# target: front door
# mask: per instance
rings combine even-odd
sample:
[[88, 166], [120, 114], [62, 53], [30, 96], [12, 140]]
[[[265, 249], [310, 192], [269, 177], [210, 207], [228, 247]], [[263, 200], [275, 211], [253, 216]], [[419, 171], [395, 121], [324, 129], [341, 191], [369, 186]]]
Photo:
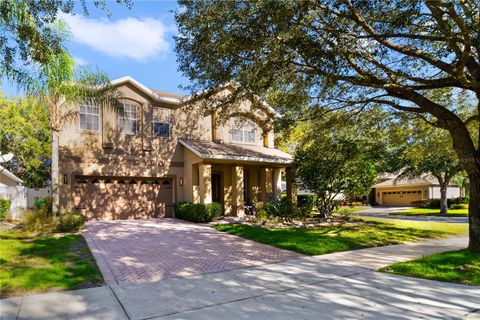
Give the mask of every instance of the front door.
[[215, 202], [219, 203], [223, 203], [222, 199], [221, 188], [221, 175], [219, 174], [212, 174], [211, 180], [212, 186], [212, 201]]

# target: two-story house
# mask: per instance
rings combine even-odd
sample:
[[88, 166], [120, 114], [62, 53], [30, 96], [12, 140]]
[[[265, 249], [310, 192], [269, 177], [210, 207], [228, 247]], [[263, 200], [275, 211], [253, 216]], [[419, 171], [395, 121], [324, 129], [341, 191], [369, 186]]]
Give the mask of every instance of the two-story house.
[[[225, 215], [240, 216], [244, 214], [244, 206], [256, 200], [263, 201], [280, 197], [282, 171], [286, 171], [288, 196], [293, 198], [294, 192], [291, 170], [292, 156], [274, 148], [274, 133], [270, 126], [264, 126], [276, 112], [267, 106], [269, 112], [253, 109], [251, 101], [244, 101], [229, 115], [220, 117], [212, 100], [204, 98], [200, 95], [193, 98], [151, 89], [128, 76], [112, 81], [122, 94], [124, 112], [120, 114], [108, 109], [86, 104], [78, 106], [78, 120], [62, 130], [60, 137], [60, 201], [61, 211], [80, 211], [90, 219], [129, 219], [173, 216], [173, 203], [184, 201], [200, 203], [220, 202]], [[222, 89], [216, 94], [223, 94], [226, 89]]]

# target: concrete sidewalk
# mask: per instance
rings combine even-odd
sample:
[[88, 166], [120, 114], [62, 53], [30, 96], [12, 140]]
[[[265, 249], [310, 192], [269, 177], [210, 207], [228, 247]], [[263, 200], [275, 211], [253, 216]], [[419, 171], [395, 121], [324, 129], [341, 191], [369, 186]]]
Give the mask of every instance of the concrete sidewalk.
[[244, 319], [359, 319], [413, 319], [478, 318], [480, 306], [480, 288], [405, 277], [375, 272], [379, 267], [395, 262], [409, 260], [419, 255], [458, 249], [467, 246], [467, 238], [450, 238], [418, 243], [365, 249], [297, 259], [251, 268], [238, 269], [224, 272], [179, 278], [173, 278], [151, 283], [123, 285], [113, 285], [96, 288], [7, 299], [0, 301], [2, 319]]

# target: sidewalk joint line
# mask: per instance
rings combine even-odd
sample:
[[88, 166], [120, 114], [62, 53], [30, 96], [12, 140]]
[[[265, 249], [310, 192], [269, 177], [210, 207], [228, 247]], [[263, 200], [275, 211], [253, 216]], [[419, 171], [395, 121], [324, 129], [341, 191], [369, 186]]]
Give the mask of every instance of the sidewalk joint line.
[[123, 305], [122, 303], [115, 293], [115, 292], [111, 287], [110, 285], [107, 285], [108, 289], [109, 288], [113, 295], [120, 305], [126, 316], [128, 320], [131, 320], [131, 318], [128, 313], [126, 309]]
[[18, 309], [17, 314], [15, 318], [17, 320], [18, 320], [18, 319], [20, 312], [21, 309], [23, 305], [24, 297], [22, 297], [21, 300], [20, 305]]

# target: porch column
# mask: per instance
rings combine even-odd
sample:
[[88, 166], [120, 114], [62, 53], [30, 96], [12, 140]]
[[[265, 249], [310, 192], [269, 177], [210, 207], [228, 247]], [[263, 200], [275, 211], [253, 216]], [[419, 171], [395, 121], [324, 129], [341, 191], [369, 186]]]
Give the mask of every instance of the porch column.
[[297, 192], [296, 187], [294, 181], [294, 172], [292, 167], [287, 167], [286, 170], [286, 193], [287, 199], [290, 203], [295, 204], [296, 204], [297, 200]]
[[261, 168], [260, 171], [260, 201], [265, 202], [267, 201], [267, 180], [266, 182], [267, 174], [267, 169], [265, 168]]
[[211, 178], [211, 165], [209, 164], [200, 163], [199, 166], [199, 184], [200, 198], [200, 202], [203, 203], [207, 204], [212, 202]]
[[232, 215], [237, 216], [244, 216], [244, 186], [243, 175], [244, 173], [243, 166], [233, 165], [232, 168]]
[[274, 196], [275, 199], [278, 200], [281, 198], [281, 169], [275, 168], [273, 169], [272, 170], [272, 189]]

